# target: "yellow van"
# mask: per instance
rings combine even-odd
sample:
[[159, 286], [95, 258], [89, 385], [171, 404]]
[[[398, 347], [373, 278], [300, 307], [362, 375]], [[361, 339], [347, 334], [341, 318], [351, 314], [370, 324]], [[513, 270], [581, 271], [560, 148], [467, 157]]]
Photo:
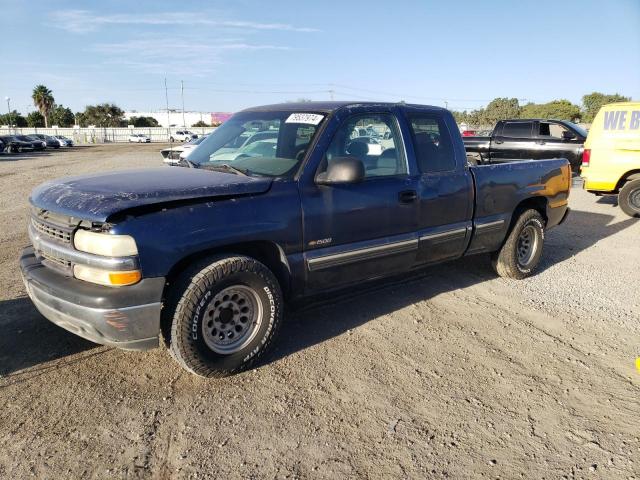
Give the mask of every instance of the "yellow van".
[[634, 102], [608, 104], [602, 107], [597, 114], [589, 131], [584, 147], [582, 161], [581, 174], [584, 180], [584, 187], [587, 191], [597, 194], [618, 194], [618, 202], [622, 210], [628, 215], [640, 217], [640, 103]]

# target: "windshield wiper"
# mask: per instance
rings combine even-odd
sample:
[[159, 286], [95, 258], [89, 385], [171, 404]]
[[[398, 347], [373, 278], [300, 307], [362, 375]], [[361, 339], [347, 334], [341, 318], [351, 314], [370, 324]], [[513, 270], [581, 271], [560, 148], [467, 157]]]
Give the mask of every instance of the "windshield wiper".
[[232, 166], [232, 165], [226, 163], [218, 165], [211, 165], [204, 167], [212, 170], [220, 170], [226, 172], [237, 174], [237, 175], [248, 176], [250, 170], [242, 170]]
[[190, 169], [191, 168], [198, 168], [196, 164], [195, 163], [191, 161], [186, 158], [181, 158], [180, 161], [184, 161]]

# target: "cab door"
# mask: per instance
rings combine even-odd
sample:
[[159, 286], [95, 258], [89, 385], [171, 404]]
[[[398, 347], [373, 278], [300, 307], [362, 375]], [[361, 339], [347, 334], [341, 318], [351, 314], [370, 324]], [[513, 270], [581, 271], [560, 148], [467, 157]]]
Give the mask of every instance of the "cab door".
[[[303, 217], [304, 259], [308, 289], [312, 291], [327, 290], [409, 269], [415, 263], [418, 247], [418, 240], [416, 235], [418, 207], [417, 179], [409, 175], [405, 150], [397, 117], [391, 110], [356, 113], [351, 110], [334, 119], [336, 126], [328, 135], [326, 150], [318, 153], [318, 167], [313, 169], [301, 183], [301, 198]], [[364, 180], [357, 183], [322, 185], [316, 184], [316, 177], [326, 171], [331, 162], [344, 157], [355, 159], [364, 165]], [[370, 133], [362, 136], [363, 129]]]

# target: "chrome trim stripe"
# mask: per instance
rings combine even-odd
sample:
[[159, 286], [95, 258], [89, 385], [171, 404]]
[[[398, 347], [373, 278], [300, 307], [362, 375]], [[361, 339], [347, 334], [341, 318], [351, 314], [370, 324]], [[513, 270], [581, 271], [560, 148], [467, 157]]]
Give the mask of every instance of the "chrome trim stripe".
[[41, 251], [54, 257], [66, 260], [76, 264], [81, 264], [107, 270], [122, 271], [135, 270], [139, 269], [139, 262], [137, 256], [123, 257], [106, 257], [79, 251], [43, 238], [30, 224], [29, 229], [29, 236], [36, 252]]
[[409, 240], [397, 242], [371, 247], [348, 251], [340, 253], [313, 258], [307, 260], [307, 263], [309, 271], [316, 271], [332, 267], [385, 256], [417, 250], [418, 242], [418, 238]]
[[448, 239], [452, 237], [462, 236], [466, 235], [467, 227], [463, 227], [458, 229], [441, 232], [430, 234], [425, 235], [420, 237], [420, 241], [429, 241], [441, 239]]
[[500, 220], [494, 221], [480, 224], [476, 223], [476, 226], [475, 224], [477, 230], [491, 230], [496, 229], [496, 230], [502, 227], [505, 222], [506, 221], [502, 219]]

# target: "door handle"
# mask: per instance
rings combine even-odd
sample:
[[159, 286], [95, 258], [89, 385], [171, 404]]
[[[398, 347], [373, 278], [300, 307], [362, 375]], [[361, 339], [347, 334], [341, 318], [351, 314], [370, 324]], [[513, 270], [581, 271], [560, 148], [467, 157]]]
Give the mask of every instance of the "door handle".
[[544, 145], [547, 143], [543, 140], [540, 140], [536, 142], [538, 145]]
[[494, 143], [497, 144], [501, 144], [504, 142], [501, 140], [494, 140]]
[[417, 192], [413, 190], [407, 190], [399, 193], [399, 201], [402, 203], [410, 203], [414, 202], [417, 198]]

